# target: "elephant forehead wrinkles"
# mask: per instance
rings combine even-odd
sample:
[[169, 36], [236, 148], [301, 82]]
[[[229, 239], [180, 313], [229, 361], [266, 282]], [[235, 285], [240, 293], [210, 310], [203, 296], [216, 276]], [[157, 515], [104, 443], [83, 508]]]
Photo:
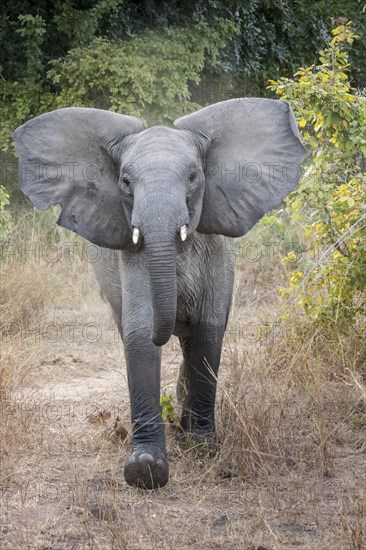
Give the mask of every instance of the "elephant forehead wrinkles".
[[160, 155], [155, 157], [146, 159], [136, 159], [136, 163], [138, 168], [138, 177], [147, 177], [150, 184], [153, 184], [154, 178], [157, 178], [157, 181], [161, 183], [164, 181], [169, 182], [173, 178], [181, 176], [181, 163], [177, 162], [176, 158], [169, 157], [162, 155]]
[[134, 136], [133, 144], [130, 151], [135, 156], [135, 160], [141, 160], [144, 164], [150, 161], [156, 163], [176, 163], [180, 161], [187, 162], [197, 159], [198, 152], [193, 140], [187, 133], [177, 130], [161, 127], [154, 127]]

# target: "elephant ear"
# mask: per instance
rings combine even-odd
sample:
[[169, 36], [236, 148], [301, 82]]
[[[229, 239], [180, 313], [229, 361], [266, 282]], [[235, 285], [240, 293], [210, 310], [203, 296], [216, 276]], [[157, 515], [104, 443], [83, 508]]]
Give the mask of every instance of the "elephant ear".
[[205, 168], [206, 183], [202, 214], [197, 230], [203, 233], [215, 233], [233, 237], [243, 236], [264, 215], [280, 203], [282, 199], [294, 190], [300, 178], [300, 166], [306, 155], [305, 149], [301, 143], [295, 121], [290, 107], [286, 102], [267, 99], [243, 98], [224, 101], [202, 109], [190, 115], [182, 117], [174, 123], [177, 128], [187, 130], [207, 137], [212, 141], [207, 150]]
[[126, 135], [136, 133], [142, 130], [144, 126], [140, 119], [103, 110], [87, 108], [65, 108], [42, 115], [27, 122], [15, 131], [14, 138], [19, 159], [19, 173], [20, 187], [38, 209], [44, 209], [53, 204], [61, 204], [61, 215], [56, 223], [77, 233], [93, 243], [110, 248], [123, 249], [131, 243], [131, 229], [127, 221], [123, 206], [121, 192], [118, 185], [118, 171], [108, 151]]

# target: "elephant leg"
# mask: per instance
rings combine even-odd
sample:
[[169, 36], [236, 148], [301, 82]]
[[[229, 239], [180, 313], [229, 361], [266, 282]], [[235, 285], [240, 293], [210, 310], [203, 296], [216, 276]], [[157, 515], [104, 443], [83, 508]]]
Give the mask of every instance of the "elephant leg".
[[133, 332], [124, 337], [124, 344], [127, 366], [133, 428], [133, 446], [132, 453], [125, 465], [124, 475], [128, 484], [148, 489], [152, 489], [163, 486], [167, 483], [169, 475], [169, 469], [166, 457], [165, 435], [164, 426], [161, 416], [160, 395], [160, 372], [161, 348], [156, 347], [151, 341], [151, 329], [143, 329]]
[[183, 354], [183, 360], [180, 367], [180, 370], [176, 388], [176, 393], [178, 404], [182, 406], [188, 394], [189, 368], [190, 357], [191, 343], [191, 337], [181, 337], [179, 339], [181, 347]]
[[186, 341], [185, 362], [185, 375], [188, 380], [188, 392], [184, 401], [181, 422], [182, 428], [186, 431], [202, 437], [207, 436], [215, 431], [215, 424], [214, 413], [217, 381], [217, 377], [221, 355], [222, 343], [225, 327], [205, 324], [205, 325], [192, 326], [190, 345]]

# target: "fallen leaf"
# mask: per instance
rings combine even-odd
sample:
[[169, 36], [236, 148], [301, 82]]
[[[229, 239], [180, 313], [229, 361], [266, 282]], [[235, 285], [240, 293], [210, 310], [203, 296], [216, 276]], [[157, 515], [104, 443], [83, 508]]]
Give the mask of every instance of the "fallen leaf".
[[105, 423], [111, 417], [111, 413], [110, 412], [105, 410], [101, 410], [95, 415], [92, 414], [87, 417], [88, 422], [92, 424], [100, 425]]
[[120, 417], [116, 417], [112, 432], [111, 431], [110, 437], [114, 437], [113, 438], [123, 442], [125, 441], [128, 435], [128, 431], [125, 429], [121, 423], [121, 421]]

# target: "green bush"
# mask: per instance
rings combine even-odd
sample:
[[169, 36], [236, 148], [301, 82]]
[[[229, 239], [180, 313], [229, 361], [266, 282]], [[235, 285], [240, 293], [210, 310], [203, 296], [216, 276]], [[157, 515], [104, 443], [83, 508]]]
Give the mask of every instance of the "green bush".
[[366, 144], [366, 99], [364, 91], [352, 89], [349, 79], [349, 51], [356, 37], [349, 22], [332, 30], [333, 37], [327, 48], [320, 52], [319, 64], [299, 69], [293, 79], [283, 78], [277, 81], [271, 81], [269, 88], [291, 103], [302, 132], [302, 138], [309, 152], [309, 162], [299, 186], [286, 202], [293, 220], [305, 228], [305, 238], [309, 241], [308, 253], [298, 255], [292, 252], [283, 261], [296, 265], [289, 275], [289, 287], [282, 292], [289, 301], [295, 295], [308, 316], [322, 326], [347, 332], [360, 319], [365, 319], [366, 311], [366, 179], [365, 166]]
[[103, 38], [94, 38], [87, 47], [81, 47], [70, 50], [64, 58], [52, 61], [52, 67], [47, 76], [60, 89], [55, 98], [55, 107], [80, 106], [100, 107], [141, 117], [152, 124], [161, 123], [171, 123], [175, 118], [197, 109], [200, 105], [190, 102], [189, 81], [198, 84], [205, 62], [209, 59], [211, 64], [215, 63], [219, 52], [235, 32], [235, 26], [227, 21], [221, 20], [216, 22], [215, 29], [203, 23], [198, 23], [188, 30], [184, 28], [168, 29], [161, 33], [146, 31], [143, 36], [136, 36], [124, 41], [110, 41]]
[[[27, 62], [25, 74], [16, 80], [0, 79], [0, 118], [2, 122], [0, 133], [1, 151], [14, 152], [12, 135], [15, 128], [33, 117], [60, 107], [77, 106], [102, 108], [138, 116], [153, 123], [169, 123], [177, 117], [195, 110], [199, 106], [190, 101], [189, 83], [198, 83], [205, 63], [215, 65], [219, 53], [238, 31], [232, 22], [218, 18], [213, 27], [203, 23], [196, 23], [190, 28], [168, 28], [161, 32], [147, 30], [141, 35], [129, 37], [123, 40], [94, 36], [93, 12], [87, 28], [82, 37], [74, 37], [71, 28], [62, 26], [63, 31], [73, 35], [78, 46], [72, 48], [62, 57], [44, 62], [42, 45], [46, 31], [46, 24], [40, 15], [19, 15], [20, 26], [18, 33], [24, 41]], [[106, 1], [105, 9], [110, 4]]]

